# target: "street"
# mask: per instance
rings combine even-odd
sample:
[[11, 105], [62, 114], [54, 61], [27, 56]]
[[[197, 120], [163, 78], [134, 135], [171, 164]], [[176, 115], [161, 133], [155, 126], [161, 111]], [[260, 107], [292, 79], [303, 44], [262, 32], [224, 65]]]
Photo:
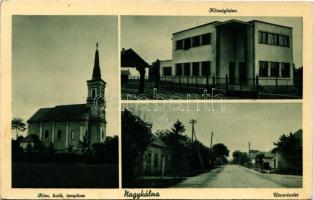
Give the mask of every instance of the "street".
[[302, 187], [302, 176], [285, 175], [273, 174], [263, 174], [247, 168], [241, 166], [235, 165], [227, 165], [215, 169], [207, 173], [201, 174], [194, 177], [190, 177], [186, 180], [172, 187], [179, 188], [297, 188]]

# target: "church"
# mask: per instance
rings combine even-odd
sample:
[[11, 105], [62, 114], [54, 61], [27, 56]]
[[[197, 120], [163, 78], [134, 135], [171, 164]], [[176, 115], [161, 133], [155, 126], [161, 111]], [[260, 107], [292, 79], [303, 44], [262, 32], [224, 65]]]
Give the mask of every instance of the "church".
[[[47, 147], [51, 145], [57, 150], [77, 149], [80, 141], [87, 140], [90, 145], [97, 143], [104, 142], [106, 138], [106, 123], [104, 106], [105, 104], [105, 92], [106, 82], [101, 77], [101, 73], [99, 59], [98, 42], [96, 48], [92, 78], [87, 81], [87, 96], [86, 103], [82, 104], [62, 105], [58, 105], [54, 107], [46, 108], [41, 108], [27, 121], [28, 125], [28, 135], [33, 134], [37, 135], [42, 143]], [[102, 105], [100, 109], [99, 105]]]

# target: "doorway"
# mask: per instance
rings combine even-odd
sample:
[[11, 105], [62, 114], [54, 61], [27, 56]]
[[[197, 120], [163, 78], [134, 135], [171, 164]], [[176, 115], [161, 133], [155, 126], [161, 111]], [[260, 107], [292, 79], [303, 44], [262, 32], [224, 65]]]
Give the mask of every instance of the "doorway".
[[229, 82], [230, 84], [234, 84], [235, 82], [235, 62], [229, 62]]
[[242, 84], [246, 84], [247, 82], [247, 67], [246, 62], [240, 62], [239, 65], [239, 73], [240, 83]]

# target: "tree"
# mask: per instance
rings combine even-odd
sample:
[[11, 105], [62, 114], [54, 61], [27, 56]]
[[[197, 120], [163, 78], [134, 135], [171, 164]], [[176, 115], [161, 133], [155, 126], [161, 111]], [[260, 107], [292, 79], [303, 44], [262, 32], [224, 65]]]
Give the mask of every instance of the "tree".
[[13, 118], [11, 122], [11, 129], [12, 129], [16, 131], [16, 138], [20, 137], [19, 136], [18, 133], [20, 131], [22, 131], [22, 132], [26, 130], [26, 123], [22, 120], [24, 119], [18, 118]]
[[246, 165], [250, 162], [249, 161], [248, 154], [245, 152], [238, 151], [234, 151], [232, 155], [233, 157], [232, 163], [245, 166]]
[[224, 164], [227, 162], [227, 158], [225, 158], [229, 156], [229, 151], [227, 147], [224, 144], [220, 143], [219, 143], [214, 145], [213, 144], [212, 148], [215, 158], [219, 160]]
[[122, 150], [123, 148], [122, 155], [122, 162], [123, 168], [122, 166], [123, 187], [127, 187], [132, 186], [132, 182], [134, 181], [138, 174], [139, 161], [140, 161], [142, 157], [144, 152], [151, 141], [152, 134], [151, 130], [152, 124], [144, 121], [139, 117], [134, 115], [128, 110], [124, 110], [122, 113]]

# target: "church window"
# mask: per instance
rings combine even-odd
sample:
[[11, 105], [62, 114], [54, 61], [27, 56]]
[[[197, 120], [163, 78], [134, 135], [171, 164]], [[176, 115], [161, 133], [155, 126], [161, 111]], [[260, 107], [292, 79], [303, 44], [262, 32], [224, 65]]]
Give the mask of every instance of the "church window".
[[57, 137], [57, 139], [61, 139], [61, 130], [58, 130]]
[[75, 137], [75, 131], [73, 129], [71, 132], [71, 139], [73, 140]]
[[47, 129], [45, 132], [45, 139], [49, 137], [49, 131]]

